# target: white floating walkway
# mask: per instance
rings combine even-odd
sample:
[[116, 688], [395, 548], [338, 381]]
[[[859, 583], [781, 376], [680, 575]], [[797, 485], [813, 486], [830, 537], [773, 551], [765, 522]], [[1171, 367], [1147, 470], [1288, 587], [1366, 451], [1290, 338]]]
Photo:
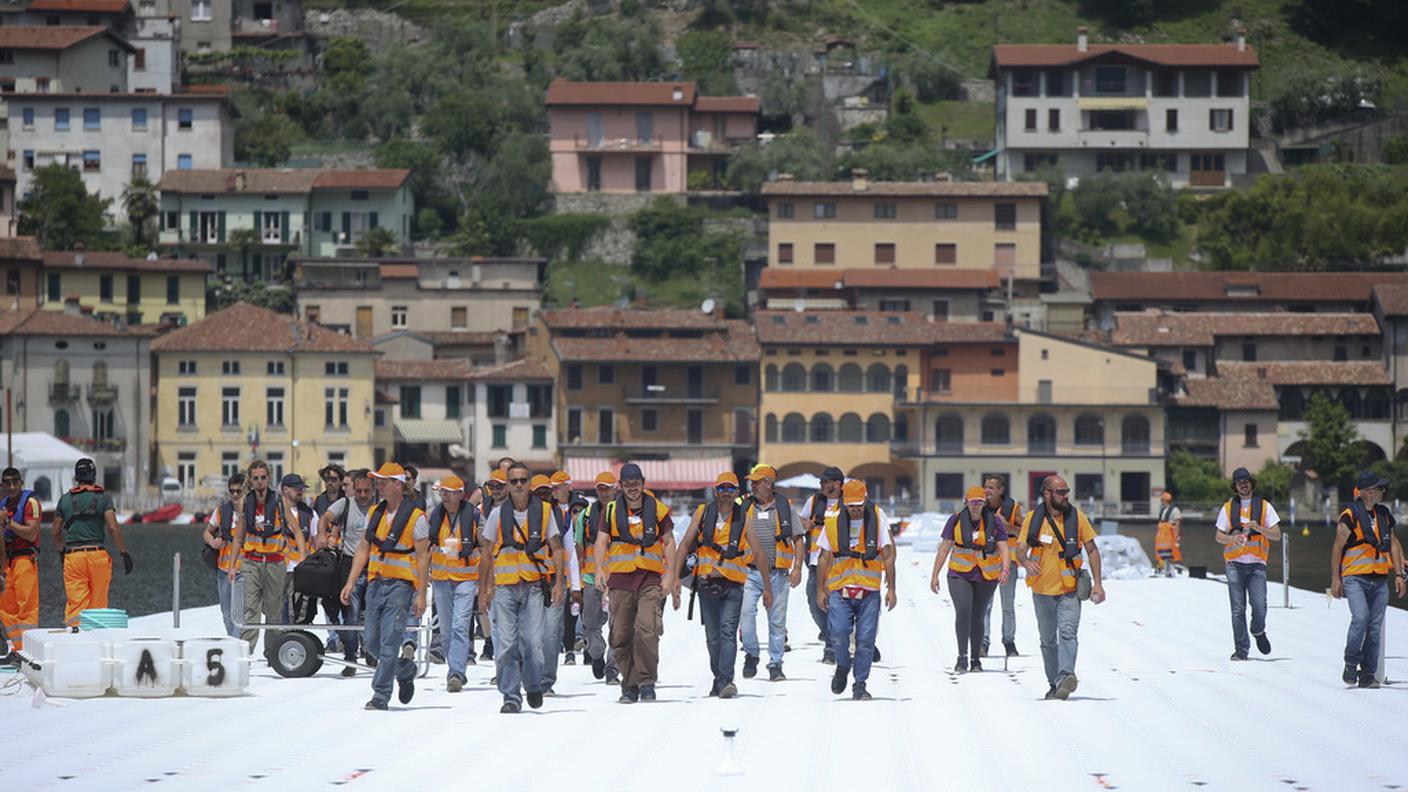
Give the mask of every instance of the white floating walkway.
[[[882, 617], [879, 642], [885, 659], [872, 671], [870, 704], [832, 697], [801, 588], [791, 598], [792, 651], [785, 660], [786, 683], [738, 679], [741, 696], [732, 702], [705, 698], [710, 680], [701, 626], [668, 611], [657, 703], [625, 706], [581, 664], [560, 669], [557, 697], [516, 717], [499, 715], [500, 696], [488, 685], [492, 664], [473, 666], [465, 692], [445, 693], [442, 666], [435, 666], [410, 705], [382, 713], [361, 710], [370, 695], [368, 676], [345, 680], [329, 665], [312, 679], [284, 680], [257, 662], [249, 696], [222, 700], [192, 698], [56, 700], [35, 710], [30, 687], [0, 698], [0, 717], [12, 748], [4, 764], [5, 787], [17, 790], [446, 789], [517, 790], [802, 790], [1081, 789], [1378, 790], [1408, 787], [1408, 683], [1377, 690], [1344, 689], [1339, 680], [1348, 608], [1319, 594], [1292, 591], [1293, 610], [1273, 607], [1268, 620], [1273, 654], [1233, 664], [1226, 589], [1218, 581], [1151, 580], [1107, 582], [1108, 602], [1083, 611], [1077, 693], [1069, 702], [1047, 702], [1029, 594], [1018, 588], [1018, 644], [1024, 654], [1003, 674], [1001, 658], [989, 658], [986, 673], [954, 677], [955, 643], [950, 602], [927, 592], [930, 558], [900, 550], [900, 607]], [[1388, 676], [1408, 682], [1408, 611], [1389, 609]], [[724, 754], [720, 725], [739, 727], [736, 758], [746, 775], [727, 779], [711, 773]], [[219, 627], [218, 609], [206, 608], [183, 615], [183, 626]], [[169, 627], [169, 614], [133, 621]], [[1273, 584], [1270, 599], [1279, 607], [1282, 590]]]

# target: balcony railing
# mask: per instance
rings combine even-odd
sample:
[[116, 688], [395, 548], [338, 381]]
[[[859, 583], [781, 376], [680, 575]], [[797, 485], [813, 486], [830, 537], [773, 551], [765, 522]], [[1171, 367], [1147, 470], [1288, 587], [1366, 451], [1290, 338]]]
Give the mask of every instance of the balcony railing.
[[719, 401], [720, 393], [718, 388], [679, 386], [656, 385], [643, 385], [638, 388], [625, 387], [622, 392], [627, 403], [655, 402], [660, 403], [674, 402], [687, 403], [714, 403]]
[[81, 393], [81, 389], [79, 386], [66, 383], [52, 383], [49, 390], [49, 402], [52, 404], [65, 404], [75, 402], [79, 400]]
[[1151, 444], [1147, 441], [1132, 441], [1126, 440], [1121, 442], [1121, 451], [1123, 455], [1140, 456], [1146, 456], [1150, 454]]
[[118, 400], [118, 390], [117, 386], [109, 384], [90, 384], [88, 387], [88, 402], [96, 404], [110, 404]]
[[663, 147], [663, 136], [659, 135], [643, 138], [635, 136], [615, 138], [604, 137], [596, 139], [581, 135], [574, 135], [574, 147], [581, 150], [608, 152], [616, 151], [631, 152], [660, 151]]
[[58, 439], [83, 451], [121, 453], [127, 448], [125, 438], [93, 438], [61, 437]]

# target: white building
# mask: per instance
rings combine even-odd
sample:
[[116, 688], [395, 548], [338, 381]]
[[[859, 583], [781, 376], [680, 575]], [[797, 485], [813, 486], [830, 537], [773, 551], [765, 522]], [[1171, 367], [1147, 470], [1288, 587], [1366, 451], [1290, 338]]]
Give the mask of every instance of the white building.
[[0, 91], [7, 93], [120, 93], [128, 90], [128, 60], [135, 50], [131, 44], [102, 26], [0, 26]]
[[180, 19], [175, 17], [154, 17], [140, 16], [136, 19], [134, 33], [129, 42], [135, 50], [128, 64], [128, 84], [131, 92], [169, 94], [180, 85], [179, 68]]
[[214, 169], [233, 159], [233, 132], [230, 107], [224, 93], [188, 93], [169, 95], [125, 93], [53, 93], [10, 96], [7, 105], [10, 165], [16, 170], [18, 196], [27, 194], [35, 169], [58, 161], [81, 171], [86, 187], [99, 197], [113, 199], [108, 212], [119, 213], [122, 192], [139, 174], [156, 184], [165, 172], [180, 169]]
[[477, 429], [473, 438], [473, 478], [480, 480], [488, 476], [491, 467], [498, 459], [507, 456], [526, 463], [533, 471], [554, 469], [554, 453], [557, 445], [552, 375], [544, 365], [534, 360], [520, 360], [475, 372], [471, 377], [473, 388], [473, 423]]
[[1176, 186], [1227, 187], [1230, 177], [1247, 173], [1250, 120], [1250, 80], [1260, 61], [1241, 32], [1233, 43], [1206, 45], [1089, 44], [1085, 28], [1080, 28], [1075, 45], [995, 45], [991, 69], [997, 85], [996, 163], [999, 177], [1009, 180], [1049, 165], [1075, 176], [1105, 171], [1146, 170], [1164, 172]]
[[472, 370], [470, 361], [461, 359], [404, 361], [383, 359], [376, 362], [376, 385], [378, 392], [394, 399], [396, 403], [377, 408], [378, 451], [382, 458], [422, 467], [448, 467], [454, 459], [464, 460], [468, 457], [474, 430], [470, 402], [473, 396], [469, 380]]

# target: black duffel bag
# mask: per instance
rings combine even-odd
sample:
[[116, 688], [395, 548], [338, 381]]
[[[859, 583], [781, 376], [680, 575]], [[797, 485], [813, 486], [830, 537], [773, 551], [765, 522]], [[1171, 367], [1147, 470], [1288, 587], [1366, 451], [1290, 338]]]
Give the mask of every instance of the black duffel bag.
[[296, 593], [314, 597], [328, 598], [340, 596], [343, 581], [339, 576], [339, 554], [332, 549], [324, 548], [313, 553], [295, 567], [293, 588]]

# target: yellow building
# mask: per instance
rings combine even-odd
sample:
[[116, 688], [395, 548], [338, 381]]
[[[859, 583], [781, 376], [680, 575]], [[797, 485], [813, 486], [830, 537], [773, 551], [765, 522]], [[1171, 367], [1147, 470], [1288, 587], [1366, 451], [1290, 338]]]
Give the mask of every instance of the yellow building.
[[1048, 191], [1044, 182], [870, 182], [859, 169], [850, 182], [796, 182], [786, 178], [765, 184], [762, 191], [769, 204], [769, 266], [784, 268], [857, 268], [940, 271], [991, 270], [1004, 280], [1011, 275], [1020, 289], [1034, 291], [1041, 274], [1041, 210]]
[[372, 466], [375, 353], [368, 341], [350, 338], [310, 323], [240, 302], [187, 327], [171, 331], [152, 343], [156, 461], [157, 474], [176, 476], [189, 493], [218, 495], [225, 479], [255, 458], [267, 460], [275, 477], [294, 471], [311, 481], [319, 467], [333, 461], [348, 468]]
[[65, 303], [74, 301], [96, 318], [104, 320], [123, 320], [129, 325], [164, 323], [184, 325], [199, 321], [205, 317], [207, 275], [211, 274], [211, 265], [200, 261], [176, 259], [133, 259], [120, 252], [48, 251], [43, 253], [43, 309], [63, 311]]

